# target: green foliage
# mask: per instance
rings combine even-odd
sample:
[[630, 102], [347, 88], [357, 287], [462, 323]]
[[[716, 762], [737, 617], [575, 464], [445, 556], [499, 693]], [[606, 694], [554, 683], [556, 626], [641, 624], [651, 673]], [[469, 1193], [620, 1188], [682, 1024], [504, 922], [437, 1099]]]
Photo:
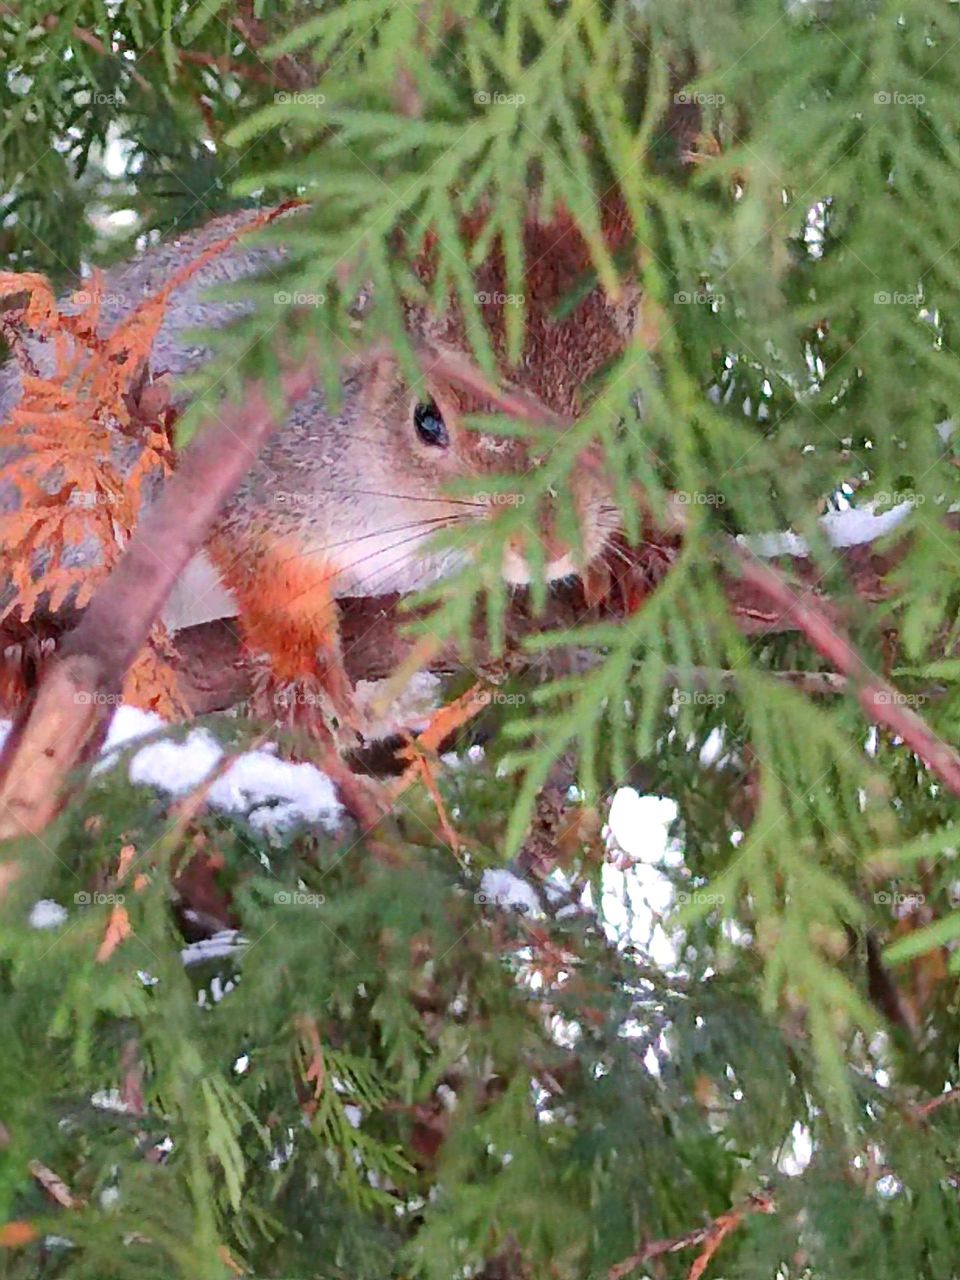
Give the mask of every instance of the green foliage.
[[[957, 1246], [960, 1222], [948, 1183], [956, 1119], [949, 1109], [904, 1137], [902, 1100], [864, 1075], [865, 1046], [847, 1029], [845, 1082], [856, 1098], [853, 1132], [845, 1137], [811, 1100], [819, 1068], [808, 1036], [764, 1009], [753, 948], [738, 944], [713, 972], [710, 936], [692, 927], [680, 972], [613, 945], [591, 911], [531, 921], [475, 902], [479, 862], [465, 871], [443, 846], [422, 843], [399, 865], [385, 865], [358, 843], [295, 833], [268, 842], [243, 820], [210, 813], [191, 826], [185, 854], [216, 861], [242, 943], [232, 954], [184, 966], [164, 868], [171, 824], [162, 804], [115, 772], [89, 785], [32, 859], [30, 880], [7, 905], [0, 955], [5, 1040], [0, 1065], [6, 1145], [2, 1160], [3, 1217], [37, 1225], [42, 1242], [0, 1254], [1, 1274], [10, 1277], [228, 1276], [224, 1253], [255, 1277], [450, 1277], [518, 1244], [533, 1275], [601, 1276], [642, 1240], [681, 1234], [766, 1183], [784, 1209], [775, 1229], [750, 1226], [727, 1247], [749, 1269], [755, 1249], [769, 1261], [805, 1252], [811, 1260], [863, 1257], [871, 1240], [894, 1240], [897, 1265], [919, 1275], [945, 1275], [925, 1258]], [[480, 814], [491, 804], [484, 769], [470, 766], [446, 799]], [[38, 896], [68, 904], [66, 918], [52, 930], [31, 928], [23, 909]], [[50, 1205], [27, 1162], [55, 1171], [75, 1199], [70, 1209]], [[788, 1176], [791, 1133], [805, 1125], [817, 1155], [803, 1176]], [[127, 912], [132, 931], [106, 959], [94, 959], [118, 905]], [[891, 1172], [880, 1181], [850, 1161], [850, 1136], [858, 1149], [883, 1150]], [[565, 982], [535, 977], [544, 942], [567, 957]], [[136, 850], [126, 880], [114, 883], [119, 845]], [[845, 1211], [861, 1224], [854, 1241], [838, 1238]], [[904, 1225], [904, 1198], [925, 1206]], [[930, 1175], [931, 1163], [944, 1169], [942, 1190]], [[679, 1257], [665, 1274], [687, 1274]]]
[[[326, 302], [277, 317], [276, 279], [258, 287], [256, 313], [216, 341], [187, 430], [202, 418], [206, 396], [239, 395], [250, 374], [277, 375], [277, 353], [319, 339], [334, 381], [336, 338], [356, 343], [355, 292], [374, 284], [364, 337], [387, 336], [413, 373], [402, 304], [424, 296], [409, 263], [430, 237], [437, 250], [433, 303], [459, 302], [480, 367], [494, 364], [474, 296], [473, 271], [501, 236], [510, 293], [524, 293], [521, 228], [530, 203], [569, 210], [591, 252], [590, 284], [640, 281], [649, 324], [597, 383], [589, 411], [563, 435], [500, 419], [475, 426], [527, 436], [543, 463], [509, 485], [523, 498], [471, 535], [472, 564], [433, 592], [432, 634], [466, 639], [479, 600], [497, 636], [509, 600], [499, 571], [505, 540], [532, 528], [547, 501], [574, 527], [570, 477], [588, 445], [598, 449], [629, 540], [680, 494], [688, 527], [668, 573], [633, 615], [534, 638], [515, 702], [498, 708], [488, 763], [443, 783], [471, 849], [467, 872], [423, 837], [419, 796], [405, 813], [410, 862], [386, 869], [358, 846], [336, 849], [304, 836], [274, 848], [241, 824], [205, 818], [194, 833], [222, 858], [244, 951], [216, 965], [184, 968], [169, 894], [172, 848], [162, 805], [118, 783], [88, 792], [31, 860], [30, 894], [69, 902], [114, 872], [120, 844], [153, 850], [149, 884], [126, 900], [134, 935], [98, 964], [109, 908], [77, 907], [55, 936], [28, 928], [19, 896], [0, 944], [0, 992], [7, 1035], [0, 1057], [0, 1198], [9, 1217], [42, 1221], [48, 1243], [0, 1252], [0, 1276], [227, 1276], [222, 1247], [254, 1276], [472, 1276], [516, 1243], [535, 1277], [598, 1277], [646, 1240], [684, 1233], [770, 1181], [779, 1211], [749, 1218], [723, 1246], [727, 1275], [946, 1277], [957, 1273], [956, 1119], [947, 1105], [921, 1123], [912, 1108], [956, 1080], [956, 803], [892, 734], [868, 729], [855, 691], [818, 698], [802, 682], [823, 664], [795, 637], [746, 636], [729, 611], [720, 576], [734, 574], [729, 539], [791, 528], [808, 540], [816, 583], [840, 601], [852, 643], [947, 744], [958, 741], [956, 530], [945, 516], [960, 500], [956, 448], [935, 426], [954, 411], [960, 375], [956, 352], [960, 30], [956, 5], [763, 0], [459, 1], [424, 8], [382, 0], [20, 3], [0, 7], [0, 243], [8, 267], [68, 278], [84, 261], [117, 259], [137, 236], [197, 222], [239, 202], [305, 196], [311, 209], [285, 225], [291, 279]], [[529, 981], [529, 939], [476, 909], [470, 876], [511, 856], [558, 757], [577, 754], [581, 800], [601, 806], [626, 781], [675, 802], [683, 947], [675, 965], [609, 943], [593, 916], [548, 921], [578, 980], [539, 994]], [[883, 609], [859, 597], [816, 521], [826, 507], [913, 503]], [[420, 1161], [415, 1117], [451, 1072], [465, 1083], [438, 1157]], [[145, 1080], [142, 1116], [95, 1107], [97, 1091], [123, 1087], [124, 1045], [134, 1044]], [[597, 203], [612, 187], [622, 194], [636, 233], [625, 254], [608, 250]], [[27, 1170], [31, 1159], [57, 1171], [84, 1206], [57, 1210]], [[325, 1083], [311, 1107], [304, 1017], [319, 1027]], [[783, 1172], [794, 1126], [808, 1130], [814, 1158], [798, 1177]], [[906, 1015], [898, 1023], [876, 989], [883, 948]], [[543, 1074], [570, 1056], [578, 1073], [555, 1095]], [[277, 903], [277, 887], [325, 897], [323, 907]], [[487, 209], [487, 232], [471, 243], [461, 220]], [[509, 350], [520, 351], [525, 309], [508, 315]], [[234, 978], [225, 999], [197, 1003], [206, 983]], [[683, 1275], [690, 1255], [665, 1255], [663, 1276]], [[543, 677], [545, 657], [571, 659], [563, 678]]]

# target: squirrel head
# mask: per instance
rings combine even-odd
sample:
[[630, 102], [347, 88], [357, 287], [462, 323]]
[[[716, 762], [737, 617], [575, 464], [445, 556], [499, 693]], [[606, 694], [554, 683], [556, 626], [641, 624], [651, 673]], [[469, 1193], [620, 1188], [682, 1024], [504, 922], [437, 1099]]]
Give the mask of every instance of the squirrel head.
[[[476, 520], [495, 518], [502, 507], [523, 501], [522, 485], [512, 494], [503, 477], [523, 476], [541, 461], [520, 439], [479, 433], [464, 425], [467, 415], [491, 413], [494, 405], [443, 375], [442, 362], [424, 358], [422, 381], [409, 386], [389, 350], [379, 349], [344, 360], [342, 411], [332, 419], [314, 404], [300, 407], [268, 448], [265, 463], [286, 480], [295, 475], [300, 495], [288, 499], [315, 553], [329, 556], [338, 594], [376, 594], [417, 590], [458, 566], [454, 553], [424, 553], [431, 534]], [[570, 420], [585, 409], [588, 383], [627, 345], [638, 312], [638, 291], [628, 290], [614, 302], [599, 285], [583, 291], [591, 257], [571, 218], [561, 213], [543, 221], [531, 216], [525, 229], [526, 336], [519, 361], [507, 361], [504, 310], [517, 302], [506, 290], [507, 268], [496, 245], [476, 274], [478, 304], [498, 361], [503, 385], [530, 393], [558, 415]], [[552, 581], [582, 571], [599, 554], [618, 524], [608, 487], [593, 460], [584, 458], [569, 480], [580, 529], [576, 547], [560, 536], [550, 510], [534, 511], [505, 545], [501, 573], [512, 585], [530, 582], [529, 544], [537, 539], [546, 577]], [[453, 300], [442, 316], [410, 303], [407, 308], [408, 331], [430, 351], [464, 354], [469, 348], [464, 317]], [[630, 232], [623, 210], [614, 202], [602, 211], [605, 234], [612, 252], [627, 243]], [[416, 265], [422, 281], [429, 285], [435, 265], [429, 244]], [[582, 296], [562, 313], [557, 310], [577, 288]], [[481, 234], [482, 218], [467, 227], [468, 238]]]
[[[524, 503], [521, 483], [513, 492], [503, 478], [521, 477], [541, 462], [520, 439], [482, 433], [466, 425], [466, 416], [489, 408], [428, 367], [417, 386], [409, 385], [390, 352], [379, 350], [351, 360], [344, 378], [341, 413], [331, 424], [331, 447], [323, 448], [313, 419], [313, 439], [303, 442], [300, 474], [315, 496], [318, 526], [329, 526], [328, 546], [339, 571], [338, 593], [376, 594], [388, 590], [412, 590], [455, 568], [460, 558], [452, 553], [424, 556], [424, 546], [432, 533], [495, 517], [505, 507]], [[525, 584], [531, 579], [525, 549], [529, 539], [538, 539], [548, 580], [571, 576], [598, 555], [613, 529], [613, 513], [604, 483], [592, 468], [582, 467], [572, 483], [581, 536], [576, 549], [560, 537], [548, 510], [531, 516], [505, 545], [501, 573], [510, 584]], [[284, 449], [289, 461], [277, 473], [290, 474], [289, 449], [296, 446], [289, 432], [278, 435], [266, 461]]]
[[[266, 444], [220, 521], [219, 560], [233, 586], [249, 574], [251, 582], [261, 573], [250, 550], [259, 546], [276, 564], [278, 546], [292, 563], [311, 564], [329, 581], [332, 595], [412, 594], [462, 567], [466, 552], [435, 544], [433, 536], [492, 518], [525, 500], [521, 483], [514, 492], [503, 478], [522, 477], [540, 462], [522, 440], [482, 433], [466, 425], [465, 416], [489, 409], [428, 368], [416, 386], [408, 382], [391, 352], [377, 348], [344, 361], [339, 406], [334, 413], [317, 387], [301, 400]], [[576, 547], [561, 537], [549, 509], [531, 513], [505, 543], [500, 571], [509, 584], [530, 582], [529, 553], [531, 540], [538, 540], [546, 578], [555, 580], [581, 571], [600, 553], [617, 524], [603, 478], [590, 465], [582, 465], [570, 480], [580, 529]]]
[[[264, 450], [219, 522], [228, 546], [220, 561], [232, 569], [254, 548], [283, 540], [292, 554], [328, 561], [335, 595], [416, 591], [459, 565], [457, 554], [424, 549], [432, 533], [467, 521], [494, 519], [504, 503], [504, 476], [523, 476], [539, 461], [520, 440], [481, 434], [464, 426], [467, 415], [490, 413], [496, 406], [446, 379], [426, 360], [417, 386], [407, 385], [389, 351], [345, 352], [340, 409], [333, 413], [318, 386], [296, 405]], [[505, 319], [517, 300], [509, 294], [505, 254], [496, 236], [474, 273], [478, 308], [497, 361], [502, 385], [530, 393], [558, 415], [570, 420], [585, 410], [591, 380], [626, 347], [637, 315], [636, 289], [613, 301], [590, 279], [591, 255], [572, 218], [561, 210], [542, 217], [533, 207], [524, 227], [525, 340], [519, 360], [508, 359]], [[168, 295], [148, 362], [155, 375], [185, 373], [207, 358], [195, 330], [221, 327], [250, 309], [245, 302], [210, 299], [209, 287], [270, 270], [284, 255], [283, 249], [244, 241], [244, 232], [261, 224], [264, 217], [246, 209], [152, 247], [140, 258], [109, 270], [101, 283], [98, 329], [106, 335], [142, 301], [182, 276]], [[549, 512], [532, 512], [504, 550], [502, 572], [511, 584], [529, 581], [527, 555], [531, 540], [539, 540], [547, 577], [558, 578], [584, 568], [603, 548], [617, 517], [598, 469], [585, 459], [569, 479], [581, 531], [575, 547], [561, 539]], [[416, 302], [407, 303], [406, 320], [412, 338], [428, 349], [464, 354], [470, 350], [467, 321], [453, 298], [439, 314]], [[598, 212], [609, 252], [629, 249], [633, 233], [621, 206], [609, 198]], [[411, 259], [422, 284], [431, 285], [437, 268], [435, 246], [429, 239]], [[465, 240], [471, 245], [484, 233], [485, 215], [481, 212], [464, 221]], [[48, 375], [52, 355], [37, 343], [37, 366]], [[13, 405], [20, 395], [19, 376], [11, 379], [6, 398]], [[292, 218], [302, 215], [282, 208], [273, 213]]]

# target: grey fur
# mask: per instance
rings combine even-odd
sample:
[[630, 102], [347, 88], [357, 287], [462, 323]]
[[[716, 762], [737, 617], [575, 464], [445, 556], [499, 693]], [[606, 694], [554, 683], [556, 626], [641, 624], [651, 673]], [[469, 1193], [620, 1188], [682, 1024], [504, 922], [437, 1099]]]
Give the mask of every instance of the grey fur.
[[[251, 538], [263, 533], [297, 542], [301, 555], [335, 563], [334, 594], [380, 594], [386, 591], [412, 591], [432, 581], [457, 563], [450, 555], [425, 557], [422, 549], [439, 517], [461, 518], [466, 508], [439, 500], [442, 480], [458, 471], [453, 450], [437, 458], [413, 437], [408, 394], [395, 378], [382, 397], [369, 396], [369, 379], [382, 376], [382, 363], [356, 359], [346, 373], [340, 413], [330, 416], [319, 386], [307, 394], [273, 436], [223, 516], [218, 530], [237, 548], [238, 561], [232, 571], [242, 573], [251, 553]], [[223, 327], [250, 310], [245, 303], [209, 299], [210, 288], [270, 270], [281, 251], [240, 241], [214, 257], [171, 295], [151, 354], [151, 369], [178, 377], [198, 369], [208, 352], [189, 335], [194, 330]], [[149, 248], [142, 256], [102, 273], [99, 330], [105, 336], [140, 303], [161, 289], [180, 267], [200, 256], [204, 250], [257, 215], [244, 210]], [[174, 628], [213, 608], [213, 617], [235, 612], [228, 594], [211, 581], [207, 560], [190, 568], [167, 616]], [[19, 367], [12, 359], [0, 368], [0, 419], [7, 416], [23, 394]], [[25, 349], [43, 377], [54, 373], [54, 354], [51, 345], [26, 336]], [[3, 492], [0, 478], [0, 505], [16, 505], [17, 495]], [[82, 305], [63, 300], [63, 311], [74, 312]], [[79, 554], [93, 564], [93, 552], [81, 550]], [[256, 575], [255, 559], [247, 567]]]
[[[449, 447], [436, 447], [419, 439], [412, 420], [417, 397], [403, 382], [388, 354], [354, 353], [344, 364], [341, 404], [336, 414], [329, 411], [319, 386], [308, 392], [274, 433], [221, 518], [211, 540], [219, 568], [233, 587], [262, 591], [265, 548], [315, 565], [337, 596], [415, 592], [462, 564], [460, 553], [425, 551], [434, 532], [489, 516], [483, 474], [514, 470], [528, 465], [514, 444], [471, 434], [458, 425], [456, 407], [436, 394], [450, 433]], [[221, 328], [250, 309], [244, 302], [211, 301], [209, 288], [269, 271], [283, 252], [240, 239], [194, 273], [170, 298], [151, 355], [151, 370], [180, 376], [200, 367], [208, 352], [190, 336], [192, 330]], [[179, 267], [196, 260], [206, 249], [257, 216], [250, 210], [214, 220], [200, 228], [152, 247], [139, 257], [102, 274], [99, 331], [105, 335], [146, 298], [166, 285]], [[220, 582], [211, 584], [208, 560], [187, 573], [167, 618], [173, 626], [213, 610], [214, 617], [235, 611]], [[585, 545], [592, 556], [603, 543], [600, 491], [588, 494], [584, 487]], [[0, 419], [7, 415], [22, 395], [19, 370], [11, 361], [0, 372]], [[526, 564], [514, 547], [504, 552], [503, 573], [510, 581], [525, 582]], [[27, 352], [45, 376], [54, 370], [50, 346], [28, 339]], [[456, 499], [447, 496], [449, 480], [475, 477], [477, 493]], [[547, 567], [551, 577], [566, 575], [575, 568], [570, 556], [560, 556]], [[4, 491], [0, 474], [0, 507], [17, 499]]]

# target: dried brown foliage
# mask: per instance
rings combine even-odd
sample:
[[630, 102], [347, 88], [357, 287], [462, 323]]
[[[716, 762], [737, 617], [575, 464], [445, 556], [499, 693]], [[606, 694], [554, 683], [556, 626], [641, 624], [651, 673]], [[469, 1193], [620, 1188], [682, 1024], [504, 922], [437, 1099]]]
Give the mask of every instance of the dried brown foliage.
[[[0, 601], [0, 624], [12, 620], [32, 633], [37, 614], [56, 615], [65, 605], [82, 610], [99, 583], [111, 573], [136, 524], [149, 486], [170, 472], [173, 462], [171, 436], [175, 413], [165, 383], [149, 379], [149, 358], [171, 293], [236, 240], [237, 232], [223, 237], [174, 274], [164, 287], [130, 312], [104, 337], [99, 331], [101, 289], [98, 274], [61, 308], [47, 279], [34, 273], [0, 273], [0, 329], [19, 367], [23, 395], [7, 419], [0, 422], [0, 449], [5, 487], [17, 495], [16, 509], [0, 512], [0, 543], [6, 550], [4, 591]], [[124, 700], [174, 718], [188, 709], [169, 661], [170, 646], [161, 624], [156, 624], [147, 647], [125, 678]], [[4, 684], [5, 701], [27, 692], [26, 672], [6, 670]], [[51, 376], [43, 376], [29, 353], [39, 343], [51, 346], [55, 361]], [[272, 211], [241, 228], [252, 231], [276, 214]]]

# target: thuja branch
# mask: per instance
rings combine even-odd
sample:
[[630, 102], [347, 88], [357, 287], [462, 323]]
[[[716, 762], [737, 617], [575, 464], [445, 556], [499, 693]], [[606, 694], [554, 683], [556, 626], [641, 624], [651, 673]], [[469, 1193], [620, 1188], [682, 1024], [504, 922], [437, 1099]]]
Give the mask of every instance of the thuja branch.
[[610, 1269], [608, 1273], [608, 1280], [623, 1280], [643, 1264], [663, 1255], [682, 1251], [699, 1245], [703, 1246], [689, 1273], [690, 1280], [699, 1280], [710, 1260], [726, 1236], [739, 1226], [747, 1215], [758, 1213], [771, 1214], [777, 1211], [773, 1196], [766, 1192], [760, 1192], [752, 1195], [741, 1205], [730, 1210], [703, 1227], [679, 1236], [650, 1242], [633, 1255]]
[[774, 568], [762, 562], [741, 546], [734, 551], [742, 580], [757, 590], [771, 605], [785, 614], [805, 636], [812, 646], [855, 686], [859, 703], [871, 722], [896, 734], [943, 783], [954, 794], [960, 796], [960, 754], [936, 734], [919, 714], [908, 706], [894, 687], [869, 667], [823, 602], [808, 590], [798, 591]]
[[[232, 494], [279, 419], [263, 384], [248, 385], [242, 405], [199, 435], [186, 450], [180, 466], [143, 519], [113, 573], [95, 593], [77, 628], [68, 635], [31, 702], [22, 709], [0, 757], [0, 839], [40, 833], [57, 811], [66, 774], [94, 751], [126, 672], [145, 642], [175, 582], [203, 543], [218, 512]], [[316, 376], [311, 362], [281, 375], [285, 399], [289, 405], [310, 390]]]

